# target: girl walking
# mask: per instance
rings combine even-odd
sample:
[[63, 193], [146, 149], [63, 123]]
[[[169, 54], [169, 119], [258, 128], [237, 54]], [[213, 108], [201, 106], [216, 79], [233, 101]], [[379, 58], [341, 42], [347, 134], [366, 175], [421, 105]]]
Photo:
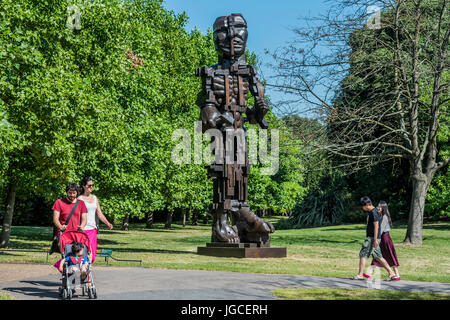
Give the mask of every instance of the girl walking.
[[[377, 207], [377, 209], [380, 213], [382, 217], [381, 226], [380, 225], [381, 238], [380, 247], [383, 258], [387, 261], [389, 265], [393, 270], [395, 274], [395, 278], [388, 278], [389, 281], [397, 281], [401, 280], [398, 268], [399, 267], [399, 263], [393, 241], [390, 236], [390, 231], [392, 227], [392, 223], [387, 203], [384, 201], [380, 201]], [[383, 267], [380, 263], [374, 259], [371, 264], [372, 268], [375, 267]]]
[[87, 210], [87, 222], [83, 230], [88, 236], [91, 244], [92, 250], [92, 263], [94, 262], [96, 257], [97, 247], [98, 220], [99, 220], [106, 224], [110, 230], [113, 229], [113, 225], [109, 222], [102, 212], [97, 198], [92, 192], [94, 187], [94, 183], [92, 177], [86, 177], [81, 181], [80, 185], [82, 189], [80, 194], [79, 199], [83, 201], [86, 206]]

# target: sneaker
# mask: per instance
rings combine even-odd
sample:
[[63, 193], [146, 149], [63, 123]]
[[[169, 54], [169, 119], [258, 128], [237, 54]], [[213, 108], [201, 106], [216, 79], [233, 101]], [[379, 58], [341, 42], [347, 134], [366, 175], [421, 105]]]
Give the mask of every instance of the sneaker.
[[389, 277], [385, 280], [388, 281], [399, 281], [402, 279], [399, 277], [392, 277], [394, 278]]
[[364, 277], [360, 277], [359, 275], [355, 275], [352, 279], [355, 280], [364, 280]]
[[369, 279], [373, 278], [369, 275], [365, 273], [363, 273], [363, 276], [368, 279]]

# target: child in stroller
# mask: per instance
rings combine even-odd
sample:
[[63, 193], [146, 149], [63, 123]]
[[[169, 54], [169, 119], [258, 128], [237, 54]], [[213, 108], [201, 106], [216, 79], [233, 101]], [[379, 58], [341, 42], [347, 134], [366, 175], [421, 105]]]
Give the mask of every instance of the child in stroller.
[[84, 281], [87, 275], [87, 270], [89, 261], [87, 257], [83, 255], [84, 249], [83, 245], [80, 243], [72, 243], [72, 247], [71, 249], [72, 255], [66, 256], [64, 263], [60, 263], [60, 270], [63, 274], [64, 264], [68, 265], [67, 269], [69, 274], [72, 274], [77, 271], [81, 271], [81, 279]]
[[[90, 266], [91, 265], [90, 260], [91, 248], [88, 236], [83, 231], [66, 231], [61, 233], [60, 240], [62, 259], [59, 269], [62, 273], [62, 287], [59, 288], [59, 292], [63, 299], [71, 299], [76, 288], [81, 288], [83, 296], [87, 290], [89, 298], [97, 298], [97, 293], [94, 285], [93, 278]], [[75, 275], [80, 272], [80, 278], [79, 285], [75, 284], [76, 280]]]

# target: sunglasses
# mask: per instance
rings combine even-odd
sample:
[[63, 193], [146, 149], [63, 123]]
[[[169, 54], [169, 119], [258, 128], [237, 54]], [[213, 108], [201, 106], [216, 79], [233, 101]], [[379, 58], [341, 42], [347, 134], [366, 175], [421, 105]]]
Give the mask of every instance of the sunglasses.
[[95, 184], [87, 184], [86, 186], [87, 188], [91, 188], [92, 187], [93, 189], [94, 185]]

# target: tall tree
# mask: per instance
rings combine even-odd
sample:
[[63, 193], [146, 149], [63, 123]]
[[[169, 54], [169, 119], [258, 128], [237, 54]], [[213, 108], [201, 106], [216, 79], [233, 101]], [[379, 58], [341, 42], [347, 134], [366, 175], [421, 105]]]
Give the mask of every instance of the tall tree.
[[277, 62], [278, 80], [273, 86], [297, 96], [297, 103], [311, 105], [326, 125], [321, 133], [329, 141], [323, 145], [315, 144], [316, 150], [324, 150], [332, 157], [339, 160], [337, 166], [353, 171], [367, 168], [382, 162], [406, 159], [410, 167], [411, 195], [408, 228], [404, 241], [421, 245], [425, 199], [435, 173], [449, 164], [450, 158], [440, 153], [436, 138], [442, 127], [449, 124], [441, 121], [444, 108], [449, 102], [448, 46], [450, 33], [448, 8], [449, 0], [415, 0], [411, 1], [397, 0], [375, 1], [343, 0], [331, 6], [327, 14], [317, 19], [310, 19], [310, 27], [305, 29], [295, 29], [299, 41], [274, 56]]
[[[27, 194], [23, 198], [43, 197], [50, 203], [63, 194], [64, 186], [68, 181], [79, 181], [83, 175], [92, 175], [96, 181], [96, 192], [101, 199], [104, 211], [113, 218], [122, 219], [125, 215], [141, 217], [149, 210], [161, 210], [166, 205], [163, 192], [178, 180], [167, 181], [166, 167], [170, 158], [170, 140], [172, 130], [186, 123], [194, 123], [198, 115], [195, 101], [200, 85], [193, 71], [199, 65], [206, 64], [214, 52], [210, 34], [189, 33], [183, 28], [188, 18], [183, 14], [177, 15], [164, 9], [160, 0], [148, 1], [97, 0], [78, 2], [76, 11], [70, 11], [73, 2], [50, 0], [45, 2], [30, 0], [18, 2], [5, 0], [0, 7], [0, 102], [0, 187], [12, 204], [15, 193]], [[5, 222], [9, 229], [13, 206], [8, 206]], [[80, 25], [68, 23], [77, 12], [81, 15]]]

